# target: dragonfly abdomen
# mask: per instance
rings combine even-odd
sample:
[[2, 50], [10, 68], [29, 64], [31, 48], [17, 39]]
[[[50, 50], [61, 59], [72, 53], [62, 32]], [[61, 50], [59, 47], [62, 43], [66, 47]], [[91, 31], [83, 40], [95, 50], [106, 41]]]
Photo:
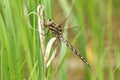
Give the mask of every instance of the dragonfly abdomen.
[[83, 62], [84, 63], [88, 66], [90, 67], [90, 66], [86, 59], [82, 57], [78, 51], [66, 40], [62, 37], [62, 35], [59, 36], [59, 37], [61, 41], [62, 41], [75, 53]]

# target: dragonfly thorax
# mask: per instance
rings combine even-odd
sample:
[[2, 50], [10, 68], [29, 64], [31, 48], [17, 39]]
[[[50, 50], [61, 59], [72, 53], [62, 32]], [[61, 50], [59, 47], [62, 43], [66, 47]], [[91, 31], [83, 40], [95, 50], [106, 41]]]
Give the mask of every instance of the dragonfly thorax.
[[46, 26], [51, 30], [53, 34], [57, 35], [61, 35], [62, 32], [61, 25], [55, 24], [53, 20], [49, 19], [49, 20], [45, 22], [45, 26]]

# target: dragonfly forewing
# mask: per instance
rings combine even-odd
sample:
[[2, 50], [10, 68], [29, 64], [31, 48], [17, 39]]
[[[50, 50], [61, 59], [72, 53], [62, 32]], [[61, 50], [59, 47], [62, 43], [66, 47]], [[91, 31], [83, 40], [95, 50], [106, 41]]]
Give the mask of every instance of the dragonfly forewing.
[[82, 61], [84, 63], [89, 67], [90, 67], [90, 66], [86, 59], [82, 57], [82, 55], [71, 45], [68, 41], [63, 38], [62, 33], [61, 25], [55, 24], [53, 21], [49, 20], [51, 21], [47, 21], [45, 25], [48, 26], [49, 30], [51, 30], [54, 35], [60, 40], [64, 43], [77, 55]]

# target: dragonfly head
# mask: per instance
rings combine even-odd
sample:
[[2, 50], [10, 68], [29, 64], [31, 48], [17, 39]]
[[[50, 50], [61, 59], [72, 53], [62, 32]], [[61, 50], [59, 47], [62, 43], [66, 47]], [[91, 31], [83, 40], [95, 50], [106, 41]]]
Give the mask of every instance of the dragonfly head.
[[53, 20], [49, 19], [45, 22], [46, 27], [47, 26], [49, 26], [53, 24]]

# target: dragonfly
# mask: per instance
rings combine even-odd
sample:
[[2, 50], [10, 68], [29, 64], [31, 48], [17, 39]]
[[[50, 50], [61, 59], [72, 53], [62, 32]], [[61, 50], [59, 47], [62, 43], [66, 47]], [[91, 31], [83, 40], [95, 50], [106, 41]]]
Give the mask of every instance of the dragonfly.
[[88, 62], [76, 49], [65, 39], [64, 38], [62, 35], [62, 31], [63, 31], [61, 27], [61, 25], [55, 23], [53, 20], [49, 19], [47, 21], [46, 20], [44, 25], [47, 26], [50, 31], [52, 31], [52, 32], [55, 36], [56, 37], [68, 46], [77, 56], [81, 59], [83, 63], [87, 65], [89, 67], [91, 67]]

